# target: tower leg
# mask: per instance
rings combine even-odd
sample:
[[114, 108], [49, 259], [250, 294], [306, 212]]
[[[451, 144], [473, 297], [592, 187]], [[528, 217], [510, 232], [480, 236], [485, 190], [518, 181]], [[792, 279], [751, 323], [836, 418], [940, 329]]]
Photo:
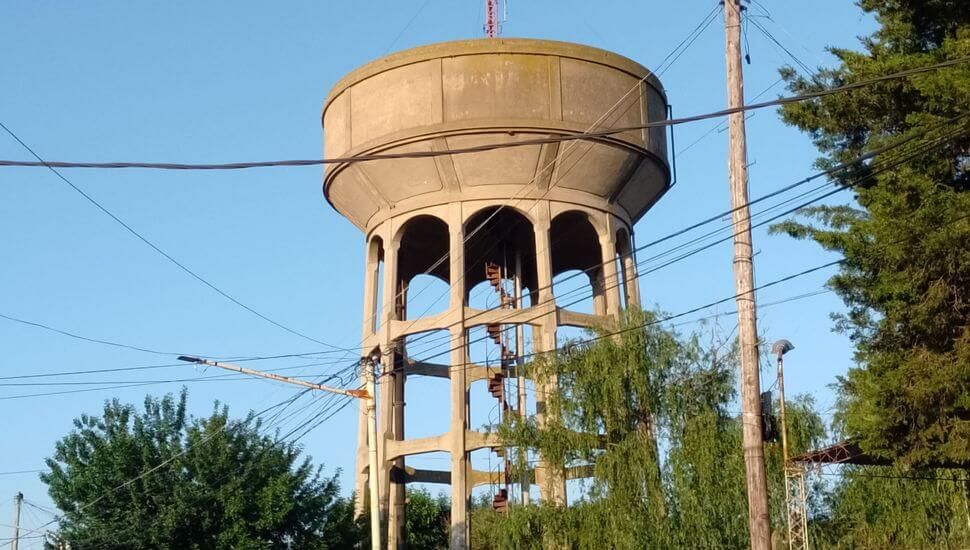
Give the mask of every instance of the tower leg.
[[[390, 479], [388, 533], [388, 550], [394, 550], [406, 547], [406, 486], [404, 478], [405, 459], [401, 457], [393, 461], [390, 466]], [[393, 359], [396, 373], [392, 376], [393, 398], [392, 423], [392, 435], [394, 440], [400, 441], [404, 439], [404, 424], [405, 388], [406, 377], [403, 371], [403, 364], [404, 356], [400, 353], [395, 353]]]

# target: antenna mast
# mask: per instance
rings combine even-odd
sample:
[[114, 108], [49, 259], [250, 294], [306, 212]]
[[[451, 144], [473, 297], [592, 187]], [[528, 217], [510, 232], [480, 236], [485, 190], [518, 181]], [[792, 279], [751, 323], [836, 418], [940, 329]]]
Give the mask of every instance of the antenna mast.
[[496, 38], [500, 33], [500, 23], [498, 13], [498, 0], [486, 0], [486, 13], [484, 29], [485, 36], [491, 38]]

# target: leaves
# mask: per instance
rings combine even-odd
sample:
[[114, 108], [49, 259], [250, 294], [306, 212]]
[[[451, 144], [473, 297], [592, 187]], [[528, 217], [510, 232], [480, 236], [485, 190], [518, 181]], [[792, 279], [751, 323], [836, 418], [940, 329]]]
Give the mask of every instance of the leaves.
[[301, 459], [298, 447], [261, 434], [259, 419], [231, 420], [226, 407], [217, 407], [209, 418], [191, 419], [186, 414], [186, 391], [176, 398], [170, 394], [160, 399], [146, 398], [143, 413], [116, 400], [106, 403], [101, 417], [83, 415], [75, 421], [75, 430], [55, 444], [55, 454], [47, 460], [51, 473], [41, 475], [54, 502], [65, 514], [60, 526], [60, 537], [74, 548], [169, 548], [204, 549], [327, 548], [329, 539], [342, 536], [331, 525], [331, 513], [339, 519], [340, 505], [337, 477], [326, 477], [306, 459]]
[[[486, 508], [475, 512], [472, 522], [474, 547], [489, 548], [709, 548], [742, 547], [748, 545], [746, 501], [740, 425], [735, 397], [737, 358], [734, 342], [704, 342], [699, 334], [683, 337], [652, 322], [663, 316], [652, 312], [629, 312], [622, 322], [623, 331], [616, 337], [604, 336], [586, 345], [574, 345], [555, 359], [534, 364], [528, 375], [540, 386], [554, 382], [559, 391], [546, 396], [547, 418], [542, 422], [514, 418], [497, 429], [500, 437], [509, 447], [530, 447], [556, 468], [590, 464], [594, 474], [579, 493], [570, 494], [570, 507], [548, 506], [512, 507], [508, 516], [499, 517]], [[825, 430], [820, 419], [812, 412], [810, 401], [795, 399], [789, 408], [793, 449], [803, 450], [818, 444]], [[779, 445], [768, 445], [773, 514], [779, 528], [784, 517], [783, 486]]]
[[[856, 345], [858, 366], [850, 370], [840, 387], [840, 421], [847, 435], [856, 438], [867, 452], [897, 459], [905, 464], [970, 463], [970, 429], [959, 419], [970, 393], [970, 334], [970, 172], [967, 160], [970, 149], [970, 64], [963, 63], [939, 70], [783, 107], [783, 120], [807, 132], [824, 156], [817, 163], [825, 168], [894, 143], [906, 145], [838, 175], [838, 183], [852, 186], [859, 206], [821, 206], [800, 212], [803, 221], [790, 220], [774, 227], [775, 231], [818, 242], [824, 249], [842, 254], [846, 260], [829, 284], [847, 304], [848, 312], [836, 317], [836, 328], [848, 334]], [[821, 72], [811, 80], [782, 71], [793, 92], [803, 92], [856, 81], [970, 54], [970, 8], [959, 0], [863, 0], [860, 7], [875, 14], [881, 27], [863, 42], [864, 52], [832, 48], [841, 65]]]

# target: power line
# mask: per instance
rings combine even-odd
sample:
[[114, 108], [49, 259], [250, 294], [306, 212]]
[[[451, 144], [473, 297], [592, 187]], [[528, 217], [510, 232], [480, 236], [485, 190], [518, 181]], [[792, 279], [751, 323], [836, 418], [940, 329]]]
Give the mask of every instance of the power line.
[[310, 166], [408, 158], [421, 158], [491, 151], [498, 149], [570, 141], [604, 138], [626, 132], [678, 125], [704, 120], [723, 117], [732, 114], [810, 100], [857, 89], [881, 82], [900, 79], [957, 65], [970, 61], [970, 55], [919, 67], [822, 90], [778, 98], [773, 100], [679, 118], [674, 118], [625, 127], [616, 127], [603, 130], [568, 134], [560, 136], [490, 144], [461, 148], [401, 153], [370, 154], [324, 159], [263, 161], [214, 164], [163, 163], [145, 162], [85, 162], [0, 160], [0, 167], [92, 168], [103, 169], [137, 168], [175, 170], [231, 170], [272, 167]]
[[[445, 151], [440, 151], [358, 156], [344, 159], [330, 159], [307, 161], [273, 161], [262, 163], [240, 163], [216, 165], [199, 165], [155, 163], [61, 163], [45, 161], [2, 123], [0, 125], [35, 157], [39, 162], [0, 161], [0, 166], [40, 166], [47, 167], [76, 191], [123, 227], [184, 271], [215, 291], [245, 309], [284, 330], [334, 349], [347, 352], [356, 351], [331, 345], [298, 332], [275, 321], [247, 306], [205, 280], [156, 246], [98, 203], [59, 172], [54, 167], [88, 167], [111, 168], [133, 167], [179, 169], [237, 169], [267, 166], [326, 164], [336, 162], [355, 162], [385, 158], [404, 158], [489, 150], [506, 147], [527, 145], [531, 143], [546, 143], [608, 136], [625, 131], [678, 124], [722, 116], [740, 111], [759, 108], [819, 97], [856, 88], [883, 80], [906, 77], [970, 60], [969, 56], [936, 64], [858, 82], [834, 88], [757, 104], [752, 104], [736, 109], [729, 109], [697, 116], [655, 122], [628, 128], [613, 128], [609, 130], [534, 140], [525, 140], [513, 143], [497, 144]], [[611, 112], [624, 99], [622, 98], [607, 113]], [[485, 220], [477, 230], [489, 221]], [[466, 239], [474, 235], [473, 231]]]
[[752, 24], [764, 35], [771, 41], [779, 47], [803, 70], [810, 76], [814, 77], [817, 73], [804, 63], [767, 30], [757, 19], [749, 17], [745, 19]]
[[[961, 118], [966, 115], [960, 115], [893, 143], [821, 172], [748, 202], [749, 205], [761, 202], [821, 177], [840, 173], [876, 156], [900, 147], [934, 130]], [[721, 219], [735, 210], [730, 210], [713, 216], [632, 250], [628, 255], [632, 256], [636, 253], [713, 222]], [[683, 260], [715, 245], [730, 239], [732, 235], [728, 236], [686, 253], [646, 272], [638, 273], [640, 277]], [[848, 188], [849, 183], [838, 186], [832, 191], [798, 205], [755, 225], [760, 227], [825, 197]], [[636, 263], [638, 268], [647, 262], [657, 259], [683, 248], [699, 242], [708, 237], [733, 227], [733, 224], [708, 233], [651, 258]], [[905, 155], [894, 163], [886, 162], [884, 167], [870, 167], [872, 171], [855, 182], [856, 184], [913, 158], [924, 151], [918, 150]], [[794, 200], [813, 193], [829, 185], [825, 184], [814, 189], [755, 214], [757, 216], [768, 212]], [[600, 263], [579, 271], [553, 284], [559, 284], [589, 272], [604, 264]], [[467, 322], [495, 308], [491, 308], [465, 318], [463, 322]], [[612, 288], [620, 284], [618, 272], [616, 283], [604, 289]], [[424, 339], [418, 336], [411, 344]], [[563, 307], [577, 303], [583, 299], [579, 299]], [[547, 303], [557, 300], [553, 298], [543, 303]], [[445, 328], [450, 328], [457, 323], [453, 323]], [[923, 149], [931, 145], [922, 144]]]
[[850, 472], [843, 472], [839, 473], [831, 472], [817, 472], [817, 475], [824, 476], [830, 476], [844, 478], [848, 477], [853, 478], [885, 479], [912, 481], [945, 481], [968, 484], [970, 480], [953, 477], [919, 476], [898, 476], [888, 475], [864, 474], [854, 471]]
[[[719, 5], [715, 5], [712, 9], [693, 30], [664, 57], [656, 71], [656, 75], [661, 75], [675, 63], [683, 53], [687, 51], [701, 33], [714, 21], [719, 10]], [[613, 113], [631, 93], [637, 89], [641, 83], [649, 77], [649, 73], [642, 77], [602, 115], [590, 126], [587, 132], [591, 130]], [[487, 224], [506, 205], [502, 205], [466, 236], [464, 240], [466, 242]], [[572, 146], [572, 143], [563, 153], [557, 152], [555, 159], [539, 170], [533, 178], [533, 181], [567, 153]], [[425, 309], [418, 317], [422, 317], [439, 301], [449, 293], [446, 289], [432, 302]], [[447, 252], [422, 273], [427, 275], [448, 258]], [[384, 307], [391, 305], [404, 291], [395, 294]], [[497, 246], [499, 242], [494, 242], [482, 255], [486, 255]], [[424, 292], [431, 285], [425, 285], [412, 299]], [[551, 187], [538, 198], [542, 198], [551, 191]], [[369, 322], [375, 315], [371, 315], [365, 322]], [[412, 321], [405, 330], [409, 329], [413, 325]], [[632, 104], [621, 115], [628, 111]], [[464, 275], [459, 280], [464, 279]]]
[[114, 221], [129, 233], [190, 276], [217, 293], [240, 307], [275, 326], [292, 334], [324, 346], [338, 350], [348, 351], [347, 350], [327, 343], [295, 330], [263, 314], [237, 299], [198, 274], [166, 252], [157, 245], [109, 210], [56, 169], [53, 165], [47, 162], [8, 127], [0, 121], [0, 127], [4, 130], [35, 158], [42, 165], [46, 167], [61, 180], [88, 202]]
[[[562, 150], [557, 150], [553, 159], [538, 169], [527, 185], [522, 186], [509, 200], [516, 201], [512, 206], [513, 208], [521, 202], [520, 194], [528, 190], [530, 185], [549, 169], [571, 152], [577, 141], [572, 141]], [[617, 100], [586, 129], [587, 134], [609, 118], [613, 113], [651, 74], [649, 72], [640, 78]], [[463, 244], [468, 242], [472, 238], [503, 210], [509, 205], [501, 204], [474, 228], [466, 233], [463, 237]], [[381, 306], [380, 311], [384, 311], [387, 307], [392, 307], [407, 289], [395, 291], [392, 296], [388, 296], [386, 302]], [[421, 273], [426, 275], [430, 273], [449, 257], [450, 253], [446, 252]], [[554, 182], [538, 197], [531, 197], [536, 206], [554, 187]], [[376, 315], [376, 311], [363, 320], [365, 324], [371, 322]], [[457, 281], [451, 281], [455, 284], [464, 279], [465, 273], [463, 272]], [[433, 305], [448, 292], [444, 292], [431, 304]], [[383, 321], [374, 329], [375, 333], [384, 325]], [[589, 151], [587, 150], [576, 161], [575, 165]], [[419, 291], [415, 297], [427, 289], [429, 285]], [[409, 329], [415, 323], [412, 321], [405, 330]], [[716, 13], [718, 7], [716, 6], [712, 9], [712, 13]], [[494, 243], [489, 250], [498, 244]], [[488, 254], [487, 250], [482, 254]]]
[[[675, 153], [679, 156], [691, 149], [704, 139], [715, 132], [719, 132], [726, 128], [725, 121], [719, 121], [706, 132], [689, 144]], [[748, 101], [755, 101], [780, 83], [784, 81], [784, 78], [779, 78]]]
[[[608, 333], [586, 341], [587, 342], [595, 341], [605, 337], [613, 336], [625, 332], [664, 322], [703, 310], [737, 298], [739, 294], [736, 294], [708, 304], [645, 324]], [[831, 262], [779, 279], [754, 287], [752, 292], [780, 284], [788, 281], [820, 270], [828, 267], [845, 263], [845, 258]], [[422, 363], [460, 348], [453, 348], [430, 356], [415, 360]], [[937, 229], [970, 218], [970, 213], [941, 224]], [[553, 352], [554, 351], [526, 353], [522, 358]], [[525, 324], [548, 313], [542, 313], [531, 319], [523, 321]], [[899, 242], [923, 235], [923, 233], [911, 235]], [[463, 367], [476, 364], [472, 362], [465, 362], [457, 367]], [[487, 336], [478, 340], [469, 342], [465, 345], [470, 345], [478, 341], [484, 340]]]
[[[0, 381], [23, 379], [29, 379], [96, 374], [137, 371], [179, 367], [185, 367], [186, 363], [172, 363], [126, 367], [65, 371], [50, 373], [45, 373], [18, 375], [11, 375], [0, 377]], [[288, 354], [287, 355], [235, 358], [234, 362], [248, 362], [282, 358], [307, 357], [307, 354]], [[275, 372], [315, 366], [330, 366], [344, 363], [343, 359], [333, 361], [317, 362], [269, 370]]]
[[[104, 492], [96, 498], [82, 505], [74, 506], [72, 512], [79, 513], [99, 502], [109, 495], [125, 488], [135, 482], [156, 472], [172, 463], [179, 458], [189, 453], [194, 447], [188, 447], [138, 475], [131, 478], [109, 490]], [[288, 404], [303, 395], [306, 391], [300, 391], [293, 396], [268, 407], [255, 414], [250, 418], [258, 418], [269, 411]], [[197, 445], [203, 445], [207, 443], [216, 435], [220, 433], [229, 425], [228, 421], [224, 426], [217, 430], [203, 436]], [[42, 529], [60, 520], [63, 516], [59, 515], [36, 529]], [[272, 448], [284, 441], [276, 440], [269, 447], [264, 447], [263, 452], [267, 452]], [[242, 422], [248, 423], [249, 419]]]
[[719, 5], [715, 4], [714, 8], [710, 11], [706, 17], [661, 61], [656, 70], [656, 74], [660, 76], [674, 64], [690, 47], [696, 40], [710, 25], [715, 20], [720, 9]]
[[45, 330], [86, 342], [99, 344], [153, 354], [170, 356], [173, 355], [180, 355], [180, 352], [163, 351], [154, 349], [85, 336], [38, 322], [28, 320], [1, 313], [0, 318], [13, 322]]

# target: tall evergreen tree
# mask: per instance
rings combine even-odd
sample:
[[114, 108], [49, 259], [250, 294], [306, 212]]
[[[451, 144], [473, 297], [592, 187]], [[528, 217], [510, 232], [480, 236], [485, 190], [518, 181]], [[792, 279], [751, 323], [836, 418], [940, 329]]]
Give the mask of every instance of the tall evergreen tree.
[[[817, 164], [825, 168], [915, 136], [921, 136], [890, 155], [898, 163], [890, 170], [878, 170], [878, 160], [838, 174], [838, 183], [850, 185], [855, 193], [855, 205], [805, 208], [803, 221], [790, 221], [775, 228], [796, 237], [813, 239], [826, 249], [840, 253], [846, 260], [829, 284], [848, 305], [848, 313], [837, 316], [836, 327], [849, 335], [856, 346], [856, 366], [839, 382], [844, 399], [840, 419], [846, 435], [858, 439], [865, 451], [913, 465], [940, 463], [970, 464], [970, 169], [970, 63], [963, 62], [946, 68], [783, 107], [783, 120], [807, 132], [823, 155]], [[791, 90], [799, 93], [832, 87], [970, 55], [970, 4], [965, 0], [862, 0], [859, 7], [876, 17], [880, 29], [862, 40], [863, 51], [831, 48], [840, 63], [808, 79], [783, 69]]]

